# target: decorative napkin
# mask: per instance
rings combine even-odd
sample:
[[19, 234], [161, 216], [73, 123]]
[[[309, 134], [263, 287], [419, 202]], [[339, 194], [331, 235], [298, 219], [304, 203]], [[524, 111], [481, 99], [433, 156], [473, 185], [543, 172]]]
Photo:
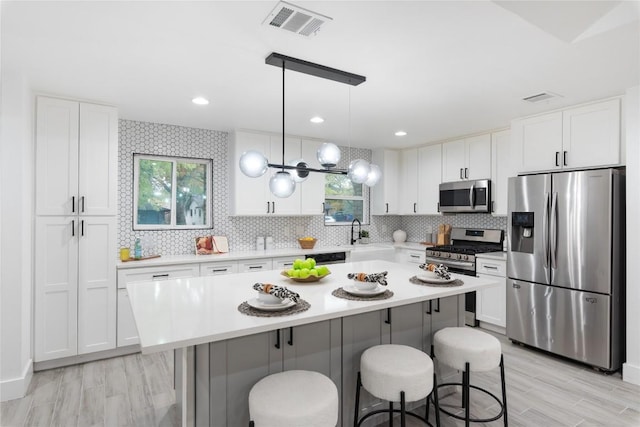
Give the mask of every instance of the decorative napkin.
[[369, 282], [373, 283], [376, 282], [386, 287], [387, 283], [386, 277], [388, 273], [387, 271], [383, 271], [385, 272], [369, 274], [363, 273], [350, 273], [346, 276], [351, 279], [363, 282]]
[[451, 279], [451, 277], [446, 266], [442, 264], [437, 265], [435, 264], [422, 264], [418, 267], [424, 270], [433, 272], [439, 277], [443, 279], [447, 280]]
[[252, 286], [254, 290], [266, 293], [274, 296], [283, 300], [288, 298], [297, 303], [300, 296], [298, 293], [292, 291], [287, 288], [267, 283], [256, 283]]

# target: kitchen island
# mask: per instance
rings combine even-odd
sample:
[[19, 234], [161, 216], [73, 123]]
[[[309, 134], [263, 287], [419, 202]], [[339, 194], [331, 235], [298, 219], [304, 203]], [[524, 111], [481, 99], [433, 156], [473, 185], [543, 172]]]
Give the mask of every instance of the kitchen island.
[[[460, 286], [428, 286], [413, 284], [408, 280], [421, 271], [415, 266], [377, 260], [331, 265], [332, 274], [315, 283], [296, 283], [274, 271], [181, 279], [156, 282], [132, 283], [127, 286], [140, 338], [142, 353], [176, 350], [176, 399], [181, 406], [183, 425], [248, 425], [248, 392], [253, 384], [268, 374], [290, 369], [309, 369], [324, 373], [337, 384], [341, 400], [341, 423], [349, 425], [353, 411], [353, 392], [361, 353], [370, 346], [388, 342], [405, 344], [429, 351], [433, 333], [442, 327], [463, 325], [463, 299], [457, 295], [497, 285], [496, 281], [468, 276], [455, 276], [465, 283]], [[286, 287], [298, 293], [311, 307], [306, 311], [286, 316], [274, 317], [255, 317], [240, 313], [237, 306], [258, 296], [251, 286], [257, 282], [266, 282]], [[346, 278], [348, 272], [375, 272], [388, 271], [388, 290], [394, 293], [390, 299], [357, 301], [338, 298], [332, 295], [333, 290], [353, 283]], [[365, 395], [363, 408], [375, 405], [375, 401]]]

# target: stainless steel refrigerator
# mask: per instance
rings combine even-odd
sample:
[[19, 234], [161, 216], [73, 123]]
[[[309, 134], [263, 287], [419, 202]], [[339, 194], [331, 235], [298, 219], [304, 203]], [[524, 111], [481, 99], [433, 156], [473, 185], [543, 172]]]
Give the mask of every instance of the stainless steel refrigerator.
[[583, 362], [606, 371], [613, 371], [621, 368], [624, 343], [624, 300], [625, 264], [624, 171], [617, 169], [592, 170], [532, 175], [510, 178], [508, 185], [507, 335], [511, 340]]

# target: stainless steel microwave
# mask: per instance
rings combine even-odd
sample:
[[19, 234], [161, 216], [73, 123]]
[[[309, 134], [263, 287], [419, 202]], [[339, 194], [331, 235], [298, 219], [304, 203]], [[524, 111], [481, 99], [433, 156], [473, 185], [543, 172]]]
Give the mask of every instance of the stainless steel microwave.
[[483, 180], [471, 180], [441, 183], [439, 187], [439, 211], [445, 213], [491, 213], [491, 179], [485, 179]]

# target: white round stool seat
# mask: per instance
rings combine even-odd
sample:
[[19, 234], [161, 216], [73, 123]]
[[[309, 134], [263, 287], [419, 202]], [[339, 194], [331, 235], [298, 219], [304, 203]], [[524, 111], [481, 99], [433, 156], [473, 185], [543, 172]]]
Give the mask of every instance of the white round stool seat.
[[254, 422], [256, 427], [298, 427], [302, 426], [319, 427], [335, 427], [338, 420], [338, 392], [334, 383], [326, 376], [317, 372], [300, 370], [290, 370], [265, 377], [256, 383], [252, 388], [249, 394], [249, 405], [250, 419]]
[[420, 350], [407, 346], [389, 344], [391, 345], [379, 345], [369, 348], [362, 354], [360, 368], [362, 385], [368, 392], [377, 397], [392, 402], [400, 402], [400, 391], [405, 392], [405, 401], [410, 402], [422, 399], [429, 395], [433, 388], [433, 363], [430, 357]]
[[436, 332], [434, 336], [434, 352], [435, 356], [440, 362], [458, 370], [465, 371], [465, 363], [469, 362], [469, 370], [477, 372], [487, 371], [495, 368], [499, 366], [502, 352], [499, 340], [490, 334], [472, 328], [462, 327], [447, 327]]

